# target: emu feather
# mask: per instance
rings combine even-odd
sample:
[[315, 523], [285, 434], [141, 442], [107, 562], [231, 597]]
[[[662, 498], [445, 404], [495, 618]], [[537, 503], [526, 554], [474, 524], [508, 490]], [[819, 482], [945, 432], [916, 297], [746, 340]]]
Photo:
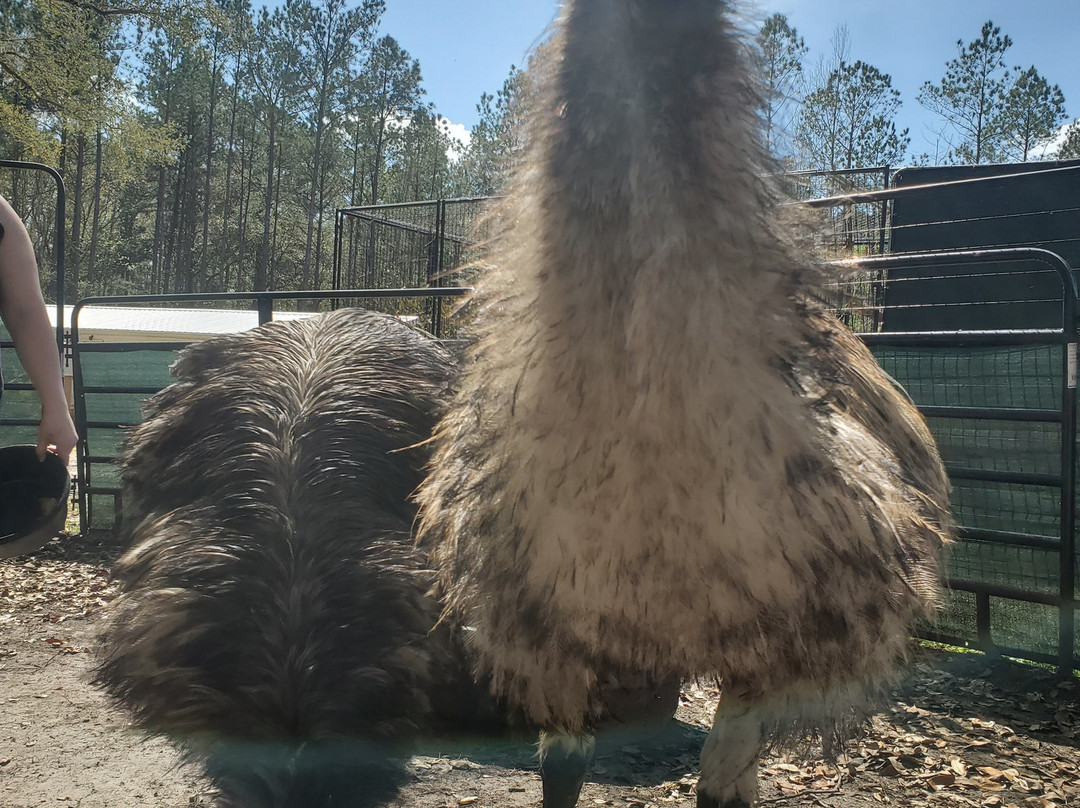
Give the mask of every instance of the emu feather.
[[480, 335], [440, 429], [429, 474], [420, 491], [421, 540], [436, 561], [449, 616], [470, 626], [478, 668], [496, 689], [552, 733], [586, 734], [603, 708], [597, 672], [607, 666], [644, 671], [655, 680], [698, 674], [720, 675], [726, 694], [703, 760], [702, 805], [741, 805], [754, 800], [754, 776], [723, 757], [724, 718], [756, 727], [768, 719], [822, 718], [892, 672], [915, 619], [932, 614], [938, 599], [938, 550], [949, 535], [948, 483], [925, 423], [876, 365], [870, 353], [822, 307], [823, 273], [797, 246], [777, 214], [777, 198], [763, 175], [773, 168], [761, 145], [754, 86], [728, 4], [712, 0], [574, 0], [565, 4], [553, 41], [538, 65], [528, 151], [500, 211], [478, 294]]
[[188, 347], [173, 368], [178, 380], [151, 400], [143, 423], [131, 434], [121, 459], [125, 507], [121, 533], [131, 546], [113, 570], [122, 584], [103, 637], [99, 680], [148, 731], [170, 735], [201, 760], [219, 789], [221, 806], [358, 808], [379, 804], [394, 794], [401, 775], [396, 762], [421, 732], [430, 732], [447, 709], [469, 715], [473, 687], [449, 636], [432, 630], [441, 607], [428, 593], [432, 581], [426, 559], [413, 545], [414, 506], [409, 501], [428, 455], [424, 446], [453, 379], [455, 362], [433, 339], [391, 317], [351, 309], [297, 321], [277, 323]]

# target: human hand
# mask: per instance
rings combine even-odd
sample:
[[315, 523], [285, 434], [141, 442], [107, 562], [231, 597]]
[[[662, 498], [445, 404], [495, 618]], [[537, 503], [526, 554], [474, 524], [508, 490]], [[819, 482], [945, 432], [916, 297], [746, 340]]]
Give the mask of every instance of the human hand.
[[67, 408], [63, 407], [55, 410], [43, 410], [42, 417], [38, 428], [36, 452], [39, 460], [44, 460], [47, 452], [50, 448], [67, 464], [72, 450], [78, 441], [78, 437], [76, 429]]

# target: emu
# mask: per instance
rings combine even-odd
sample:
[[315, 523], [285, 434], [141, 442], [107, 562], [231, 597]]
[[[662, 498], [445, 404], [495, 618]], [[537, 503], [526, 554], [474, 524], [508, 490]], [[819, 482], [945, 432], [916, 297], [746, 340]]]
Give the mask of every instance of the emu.
[[947, 479], [927, 426], [858, 340], [825, 310], [825, 276], [784, 225], [768, 175], [774, 168], [762, 145], [756, 90], [729, 3], [715, 0], [568, 0], [547, 53], [534, 69], [537, 86], [525, 157], [498, 211], [477, 296], [478, 339], [468, 356], [457, 392], [438, 428], [435, 452], [420, 492], [420, 539], [435, 561], [448, 618], [470, 627], [476, 670], [540, 727], [545, 808], [573, 806], [587, 767], [596, 716], [605, 710], [597, 672], [610, 667], [644, 671], [654, 682], [695, 675], [721, 676], [723, 695], [702, 753], [697, 803], [702, 808], [742, 808], [756, 800], [757, 762], [765, 743], [804, 725], [826, 727], [895, 673], [914, 620], [932, 615], [939, 598], [938, 550], [950, 535]]
[[[400, 761], [418, 739], [463, 734], [504, 735], [524, 729], [521, 713], [492, 698], [485, 680], [473, 681], [459, 631], [438, 624], [443, 605], [430, 595], [434, 574], [412, 536], [416, 507], [410, 500], [429, 455], [426, 443], [456, 379], [456, 361], [430, 337], [388, 316], [344, 310], [299, 321], [279, 323], [187, 347], [172, 369], [178, 380], [149, 401], [144, 422], [130, 435], [121, 458], [124, 507], [120, 533], [130, 546], [112, 571], [122, 585], [102, 635], [98, 681], [147, 730], [177, 739], [192, 759], [203, 761], [224, 808], [368, 808], [392, 798], [401, 779]], [[604, 723], [649, 723], [673, 713], [679, 695], [676, 681], [654, 683], [637, 671], [603, 670]], [[576, 772], [548, 775], [564, 790], [573, 787]]]
[[413, 545], [414, 492], [429, 454], [424, 447], [455, 375], [455, 361], [435, 340], [391, 317], [350, 309], [297, 321], [277, 323], [187, 347], [173, 367], [177, 381], [149, 401], [145, 420], [129, 438], [122, 456], [124, 507], [122, 534], [131, 546], [113, 570], [122, 585], [103, 635], [99, 682], [150, 731], [169, 735], [204, 763], [225, 807], [364, 808], [394, 795], [401, 775], [397, 762], [415, 738], [458, 712], [477, 720], [487, 694], [476, 692], [450, 634], [433, 630], [442, 608], [431, 596], [427, 559]]

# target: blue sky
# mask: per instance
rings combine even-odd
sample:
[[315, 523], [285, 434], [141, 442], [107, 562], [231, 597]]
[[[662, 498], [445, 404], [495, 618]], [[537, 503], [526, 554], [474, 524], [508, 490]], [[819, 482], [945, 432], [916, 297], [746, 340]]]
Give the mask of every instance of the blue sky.
[[[755, 6], [742, 5], [746, 16], [757, 21], [774, 12], [785, 13], [811, 49], [808, 64], [831, 51], [830, 41], [837, 26], [846, 23], [850, 34], [851, 60], [863, 59], [891, 75], [904, 103], [899, 114], [899, 125], [911, 129], [912, 152], [934, 154], [934, 119], [914, 100], [923, 80], [939, 81], [947, 60], [956, 56], [956, 40], [974, 40], [986, 19], [992, 19], [1014, 42], [1006, 57], [1011, 65], [1034, 66], [1051, 82], [1062, 86], [1070, 118], [1080, 117], [1080, 4], [1075, 0], [911, 0], [891, 4], [830, 0], [758, 0]], [[557, 0], [387, 0], [380, 33], [393, 35], [421, 64], [428, 96], [439, 112], [452, 121], [470, 127], [476, 120], [475, 106], [482, 92], [494, 92], [502, 83], [512, 64], [521, 65], [557, 12]]]

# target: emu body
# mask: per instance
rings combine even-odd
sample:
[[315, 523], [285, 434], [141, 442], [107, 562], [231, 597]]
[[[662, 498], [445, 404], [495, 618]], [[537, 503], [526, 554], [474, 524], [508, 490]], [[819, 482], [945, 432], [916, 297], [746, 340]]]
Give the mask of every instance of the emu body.
[[737, 806], [753, 802], [763, 726], [822, 720], [841, 712], [864, 690], [888, 678], [904, 651], [910, 622], [933, 612], [938, 594], [938, 550], [948, 534], [947, 479], [919, 413], [897, 392], [862, 344], [826, 313], [820, 299], [824, 278], [778, 221], [775, 198], [762, 176], [773, 167], [760, 142], [755, 91], [727, 4], [717, 0], [573, 0], [566, 4], [553, 42], [538, 66], [529, 149], [501, 210], [478, 294], [480, 335], [439, 433], [430, 473], [420, 491], [421, 539], [435, 559], [450, 615], [470, 626], [479, 669], [551, 736], [587, 734], [604, 707], [597, 674], [606, 667], [644, 671], [655, 681], [695, 674], [721, 675], [726, 691], [702, 759], [701, 805]]
[[144, 423], [133, 432], [123, 453], [124, 535], [131, 545], [114, 570], [122, 585], [104, 635], [99, 679], [148, 731], [168, 734], [204, 760], [224, 805], [246, 808], [355, 808], [377, 804], [394, 794], [399, 773], [395, 761], [420, 731], [429, 731], [440, 708], [437, 694], [460, 684], [466, 687], [444, 701], [464, 711], [470, 685], [467, 668], [456, 667], [453, 646], [442, 632], [432, 632], [441, 608], [431, 595], [427, 560], [413, 546], [411, 494], [421, 478], [427, 440], [455, 373], [454, 361], [435, 341], [389, 316], [347, 310], [274, 325], [188, 347], [173, 368], [177, 381], [150, 401]]

